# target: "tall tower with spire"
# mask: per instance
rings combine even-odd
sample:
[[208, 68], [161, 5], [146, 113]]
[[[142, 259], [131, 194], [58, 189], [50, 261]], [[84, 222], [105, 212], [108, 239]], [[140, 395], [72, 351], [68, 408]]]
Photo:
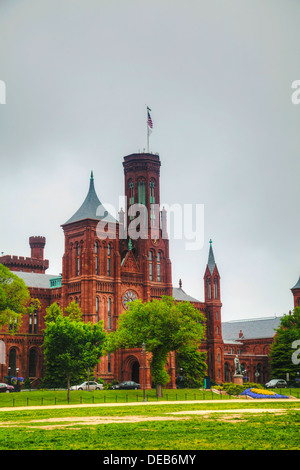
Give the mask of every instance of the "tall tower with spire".
[[221, 301], [220, 282], [220, 275], [215, 260], [212, 244], [212, 239], [210, 242], [208, 261], [204, 276], [204, 286], [206, 309], [207, 328], [206, 332], [207, 348], [207, 363], [209, 376], [214, 377], [216, 381], [222, 382], [224, 379], [224, 345], [222, 337], [221, 318], [221, 309], [222, 305]]
[[[118, 223], [106, 210], [99, 199], [95, 189], [93, 172], [92, 171], [87, 195], [84, 201], [77, 211], [62, 226], [65, 237], [65, 251], [63, 257], [62, 288], [62, 302], [64, 307], [72, 301], [79, 304], [84, 314], [84, 320], [95, 322], [103, 319], [106, 325], [112, 325], [112, 320], [107, 318], [112, 308], [114, 293], [114, 282], [118, 274], [119, 249], [118, 242]], [[106, 305], [110, 298], [110, 308]], [[102, 230], [104, 226], [106, 231]]]

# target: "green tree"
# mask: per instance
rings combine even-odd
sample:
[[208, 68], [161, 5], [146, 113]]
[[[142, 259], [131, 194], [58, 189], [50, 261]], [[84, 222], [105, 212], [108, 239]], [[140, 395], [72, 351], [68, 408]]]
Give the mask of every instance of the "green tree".
[[36, 306], [37, 302], [32, 302], [30, 298], [30, 293], [23, 280], [13, 273], [7, 268], [0, 263], [0, 328], [7, 324], [13, 325], [13, 328], [8, 331], [13, 335], [18, 330], [22, 323], [22, 317], [24, 314], [32, 312]]
[[286, 379], [286, 374], [289, 373], [290, 381], [298, 377], [297, 372], [299, 373], [300, 369], [299, 364], [299, 358], [297, 352], [297, 348], [299, 354], [300, 340], [300, 307], [296, 307], [291, 314], [285, 314], [282, 318], [279, 326], [276, 330], [276, 334], [270, 349], [271, 368], [272, 378], [281, 378]]
[[199, 384], [203, 379], [206, 373], [207, 366], [206, 361], [206, 352], [198, 351], [197, 345], [187, 346], [185, 345], [181, 348], [180, 348], [176, 354], [176, 373], [184, 377], [184, 386], [192, 387], [199, 386]]
[[65, 314], [68, 315], [70, 319], [77, 321], [82, 321], [82, 312], [78, 304], [74, 301], [72, 301], [65, 309]]
[[63, 312], [60, 306], [55, 302], [46, 308], [46, 313], [44, 317], [44, 320], [46, 324], [51, 322], [55, 322], [56, 321], [58, 317], [62, 317], [63, 316]]
[[48, 383], [54, 378], [56, 381], [60, 379], [64, 376], [67, 382], [68, 396], [68, 402], [70, 397], [70, 385], [72, 380], [77, 380], [85, 375], [87, 368], [94, 368], [99, 361], [103, 353], [106, 339], [106, 333], [103, 329], [103, 322], [93, 324], [75, 320], [67, 316], [58, 315], [55, 321], [48, 322], [46, 326], [43, 346], [46, 365], [46, 371], [45, 378]]
[[143, 341], [146, 345], [146, 348], [152, 355], [150, 366], [152, 377], [156, 385], [157, 395], [162, 397], [162, 387], [168, 383], [170, 379], [165, 367], [167, 363], [168, 356], [171, 351], [177, 351], [186, 346], [196, 346], [200, 344], [201, 340], [204, 336], [204, 316], [188, 302], [177, 302], [171, 297], [164, 297], [160, 300], [155, 300], [143, 303], [140, 299], [130, 303], [129, 310], [121, 315], [119, 322], [118, 329], [109, 335], [109, 347], [112, 351], [121, 348], [141, 347]]

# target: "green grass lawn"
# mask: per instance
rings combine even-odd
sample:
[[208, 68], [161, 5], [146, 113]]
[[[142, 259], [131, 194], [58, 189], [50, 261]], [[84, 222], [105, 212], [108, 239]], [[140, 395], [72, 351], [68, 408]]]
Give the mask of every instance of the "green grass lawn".
[[[0, 394], [0, 407], [37, 406], [41, 406], [61, 404], [67, 404], [67, 391], [55, 390], [35, 390], [31, 391], [18, 393], [4, 393]], [[143, 390], [102, 390], [98, 391], [71, 391], [70, 396], [70, 404], [124, 403], [137, 402], [143, 401]], [[164, 389], [162, 398], [156, 398], [156, 392], [154, 389], [145, 391], [146, 401], [162, 401], [209, 400], [230, 400], [236, 397], [228, 395], [218, 394], [206, 390], [192, 389]], [[277, 393], [281, 393], [284, 395], [292, 395], [297, 398], [300, 398], [300, 388], [295, 389], [273, 389]]]
[[[98, 398], [106, 393], [106, 406], [66, 408], [51, 408], [20, 410], [16, 406], [10, 411], [0, 411], [0, 450], [145, 450], [260, 450], [299, 450], [299, 435], [300, 413], [300, 403], [295, 400], [282, 402], [271, 399], [267, 402], [246, 399], [236, 402], [232, 399], [222, 397], [222, 403], [208, 397], [212, 395], [207, 392], [207, 402], [179, 404], [180, 399], [193, 399], [194, 390], [164, 390], [164, 398], [168, 395], [169, 401], [177, 397], [178, 403], [161, 404], [156, 401], [155, 391], [148, 391], [149, 404], [134, 405], [137, 396], [141, 403], [143, 398], [143, 391], [123, 391], [71, 392], [71, 403], [88, 403], [94, 395], [95, 404], [101, 402]], [[57, 403], [66, 403], [66, 392], [39, 391], [14, 394], [16, 400], [25, 400], [22, 404], [26, 406], [28, 395], [40, 406], [42, 396], [44, 404], [53, 404], [53, 397], [57, 396]], [[0, 408], [4, 406], [6, 401], [12, 399], [13, 394], [2, 394], [0, 398]], [[240, 413], [239, 409], [271, 410], [266, 413], [259, 411], [255, 414]], [[200, 410], [215, 411], [204, 415], [191, 413]], [[187, 411], [191, 414], [172, 414]], [[114, 406], [117, 395], [118, 406]], [[274, 410], [285, 410], [277, 414]], [[121, 398], [125, 404], [120, 405]], [[235, 410], [233, 414], [229, 410]]]

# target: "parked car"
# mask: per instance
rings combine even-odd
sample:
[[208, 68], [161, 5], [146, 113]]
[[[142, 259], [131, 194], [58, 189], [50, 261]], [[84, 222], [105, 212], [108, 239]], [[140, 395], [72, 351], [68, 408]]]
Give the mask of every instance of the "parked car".
[[140, 384], [137, 383], [133, 381], [123, 381], [122, 383], [115, 385], [112, 386], [112, 389], [140, 389]]
[[104, 388], [103, 384], [100, 384], [94, 381], [86, 381], [79, 385], [75, 385], [70, 387], [70, 390], [103, 390]]
[[273, 379], [266, 383], [265, 386], [267, 388], [286, 388], [287, 386], [287, 382], [285, 380], [281, 379]]
[[0, 393], [3, 392], [9, 393], [14, 392], [14, 386], [9, 385], [4, 383], [0, 383]]

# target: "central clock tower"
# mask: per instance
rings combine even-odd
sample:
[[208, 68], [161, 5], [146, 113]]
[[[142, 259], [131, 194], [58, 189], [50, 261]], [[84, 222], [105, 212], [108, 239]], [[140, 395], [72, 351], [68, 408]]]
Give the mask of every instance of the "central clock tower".
[[[132, 288], [135, 294], [135, 288], [139, 283], [142, 290], [142, 295], [137, 295], [144, 301], [148, 301], [154, 298], [159, 298], [163, 295], [172, 295], [171, 262], [169, 256], [169, 242], [166, 229], [166, 211], [160, 208], [160, 171], [161, 163], [158, 155], [147, 153], [125, 155], [123, 163], [125, 183], [126, 212], [120, 220], [128, 237], [120, 241], [120, 254], [126, 268], [127, 257], [130, 258], [131, 269], [127, 270], [122, 280], [130, 286], [132, 279]], [[121, 274], [123, 270], [122, 265]]]

